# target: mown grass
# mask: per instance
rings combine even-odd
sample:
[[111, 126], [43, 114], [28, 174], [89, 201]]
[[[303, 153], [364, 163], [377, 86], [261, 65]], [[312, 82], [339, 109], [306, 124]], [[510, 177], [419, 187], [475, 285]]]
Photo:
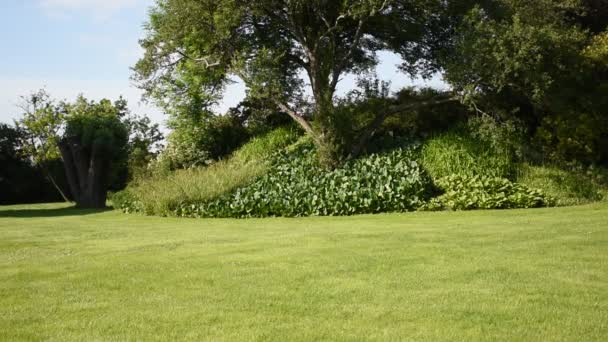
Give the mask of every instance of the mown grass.
[[97, 212], [72, 209], [59, 205], [0, 207], [0, 340], [210, 340], [215, 341], [254, 340], [294, 341], [301, 340], [404, 340], [605, 341], [608, 336], [608, 202], [576, 207], [533, 210], [425, 213], [325, 218], [226, 220], [191, 220], [123, 215], [115, 211]]

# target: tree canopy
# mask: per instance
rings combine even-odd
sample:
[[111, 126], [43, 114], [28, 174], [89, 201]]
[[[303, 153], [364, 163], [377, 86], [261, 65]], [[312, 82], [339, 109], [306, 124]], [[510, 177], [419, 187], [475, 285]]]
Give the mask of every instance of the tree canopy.
[[[347, 156], [356, 157], [381, 123], [392, 114], [422, 106], [457, 100], [476, 106], [479, 97], [511, 99], [511, 112], [517, 110], [529, 116], [531, 128], [541, 125], [547, 113], [567, 112], [557, 104], [563, 99], [575, 107], [592, 101], [595, 107], [583, 111], [597, 113], [597, 97], [580, 96], [581, 85], [592, 94], [602, 93], [593, 84], [605, 75], [601, 38], [607, 23], [605, 0], [548, 0], [530, 1], [508, 0], [265, 0], [257, 1], [224, 0], [157, 0], [146, 26], [146, 36], [140, 41], [146, 55], [135, 65], [135, 78], [148, 96], [156, 100], [172, 115], [195, 115], [208, 109], [222, 98], [227, 85], [238, 76], [247, 86], [247, 101], [263, 102], [291, 117], [317, 142], [322, 159], [329, 165]], [[385, 106], [356, 131], [344, 129], [353, 118], [341, 114], [336, 108], [336, 86], [346, 74], [365, 75], [378, 65], [378, 51], [392, 51], [402, 58], [400, 68], [406, 75], [427, 77], [439, 72], [452, 87], [452, 93], [439, 94], [433, 99]]]
[[[377, 52], [383, 50], [397, 52], [403, 59], [402, 70], [411, 75], [429, 75], [440, 69], [439, 54], [450, 41], [448, 37], [453, 31], [453, 17], [467, 7], [470, 1], [411, 0], [366, 0], [362, 1], [290, 0], [241, 1], [237, 0], [158, 0], [150, 15], [146, 37], [140, 41], [146, 55], [135, 66], [135, 77], [151, 97], [156, 99], [170, 111], [199, 111], [217, 101], [232, 77], [238, 77], [246, 83], [248, 98], [270, 99], [277, 108], [291, 117], [318, 143], [322, 150], [329, 149], [328, 158], [336, 158], [353, 151], [340, 151], [342, 138], [337, 136], [339, 120], [334, 111], [334, 98], [337, 85], [346, 73], [362, 74], [378, 64]], [[304, 86], [310, 86], [312, 99], [307, 98]], [[361, 139], [366, 139], [370, 130], [362, 130]]]

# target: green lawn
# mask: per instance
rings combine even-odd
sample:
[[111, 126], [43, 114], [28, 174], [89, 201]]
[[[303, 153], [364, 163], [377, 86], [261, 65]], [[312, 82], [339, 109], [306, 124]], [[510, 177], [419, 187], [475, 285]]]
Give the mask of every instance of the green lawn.
[[423, 213], [335, 218], [228, 220], [167, 219], [125, 215], [115, 212], [84, 212], [55, 205], [0, 207], [0, 340], [227, 340], [331, 340], [498, 340], [577, 341], [608, 340], [608, 202], [581, 207], [532, 210], [449, 213]]

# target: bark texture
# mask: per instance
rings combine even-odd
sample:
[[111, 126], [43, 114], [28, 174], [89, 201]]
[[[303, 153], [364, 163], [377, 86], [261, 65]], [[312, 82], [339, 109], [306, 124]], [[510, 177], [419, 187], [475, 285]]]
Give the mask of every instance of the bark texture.
[[59, 147], [64, 163], [66, 173], [66, 177], [73, 197], [79, 207], [88, 208], [105, 208], [107, 196], [107, 175], [109, 171], [109, 163], [98, 148], [84, 148], [77, 139], [64, 139], [59, 143]]

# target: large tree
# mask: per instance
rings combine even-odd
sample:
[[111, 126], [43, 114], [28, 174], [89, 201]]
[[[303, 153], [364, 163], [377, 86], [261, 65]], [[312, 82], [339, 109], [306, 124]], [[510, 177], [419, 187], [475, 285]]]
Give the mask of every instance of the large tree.
[[64, 103], [66, 118], [65, 130], [58, 144], [64, 164], [67, 179], [73, 196], [78, 206], [88, 208], [104, 208], [106, 204], [107, 192], [112, 173], [127, 157], [128, 128], [120, 119], [121, 103], [114, 104], [108, 100], [102, 100], [98, 103], [87, 100], [81, 96], [73, 103]]
[[[233, 0], [157, 0], [146, 26], [147, 36], [140, 41], [146, 55], [135, 66], [135, 77], [148, 94], [170, 110], [185, 109], [196, 112], [214, 103], [222, 96], [226, 84], [236, 75], [247, 85], [249, 99], [264, 99], [296, 121], [317, 142], [324, 164], [334, 165], [344, 156], [356, 156], [382, 121], [390, 114], [421, 105], [426, 105], [452, 99], [444, 96], [424, 103], [414, 103], [386, 109], [380, 113], [359, 132], [355, 143], [346, 147], [340, 133], [341, 120], [350, 120], [335, 114], [335, 94], [337, 86], [343, 76], [349, 73], [362, 74], [378, 64], [377, 52], [383, 50], [397, 52], [403, 59], [402, 70], [410, 74], [427, 76], [440, 69], [438, 62], [441, 53], [451, 42], [449, 38], [454, 32], [456, 15], [465, 11], [471, 1], [415, 0], [267, 0], [254, 1]], [[308, 99], [304, 90], [309, 85], [313, 99]]]

